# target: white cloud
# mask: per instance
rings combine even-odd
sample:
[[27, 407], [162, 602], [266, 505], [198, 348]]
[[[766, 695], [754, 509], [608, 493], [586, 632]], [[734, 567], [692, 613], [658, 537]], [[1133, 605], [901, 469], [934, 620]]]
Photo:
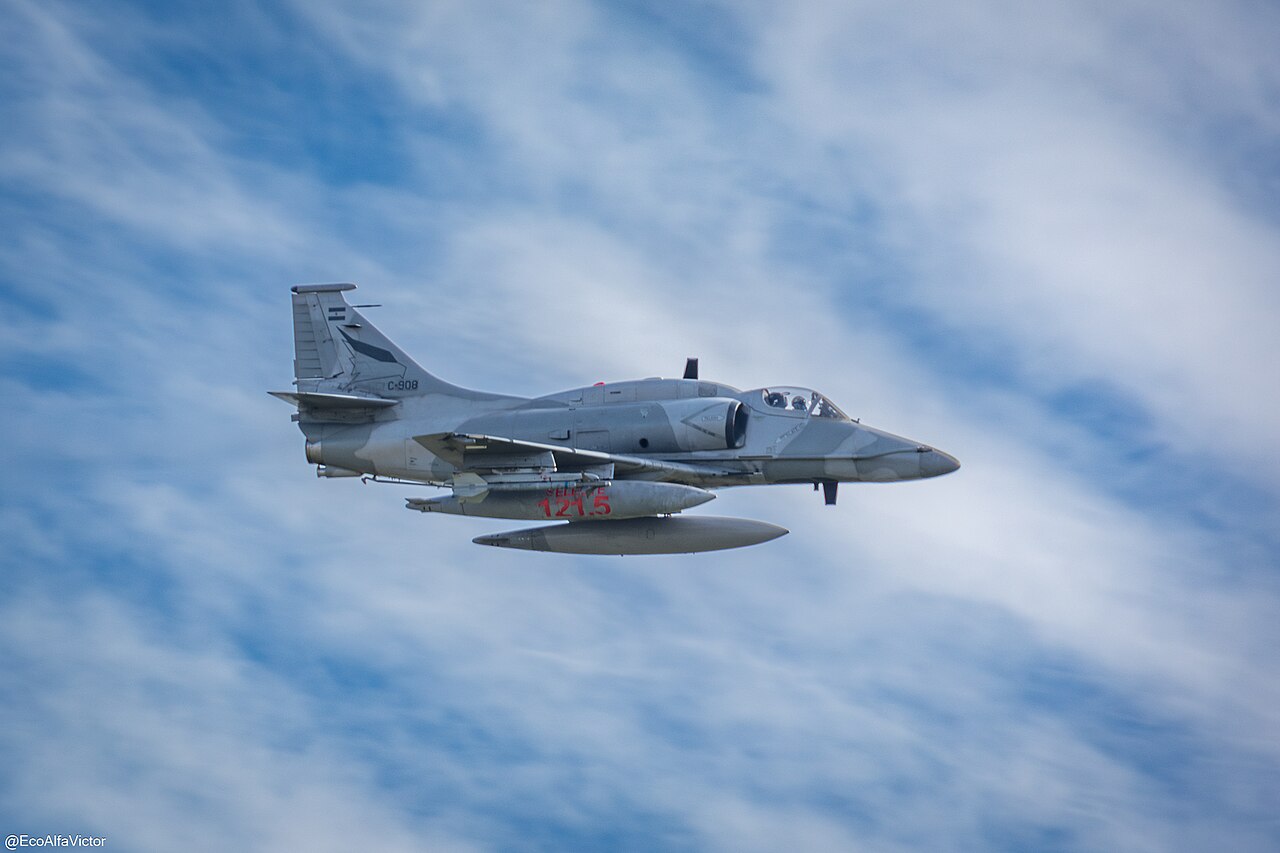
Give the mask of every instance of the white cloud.
[[[1254, 452], [1280, 424], [1280, 396], [1259, 381], [1260, 366], [1280, 360], [1275, 326], [1280, 307], [1271, 283], [1280, 273], [1274, 219], [1228, 193], [1204, 163], [1212, 156], [1172, 134], [1171, 122], [1233, 122], [1233, 109], [1249, 109], [1246, 120], [1268, 127], [1270, 113], [1256, 109], [1258, 96], [1278, 75], [1272, 52], [1240, 28], [1212, 27], [1208, 43], [1197, 35], [1197, 16], [1163, 9], [1128, 9], [1088, 16], [1066, 7], [971, 6], [961, 10], [938, 9], [928, 16], [888, 7], [807, 6], [799, 14], [760, 22], [757, 70], [772, 85], [774, 108], [793, 130], [797, 152], [826, 153], [850, 190], [874, 184], [892, 238], [918, 276], [903, 297], [947, 327], [1010, 340], [1021, 376], [1051, 390], [1085, 379], [1115, 382], [1159, 419], [1160, 437], [1247, 476], [1272, 479], [1274, 462]], [[1151, 52], [1120, 49], [1135, 27], [1143, 40], [1166, 28], [1215, 61], [1193, 65], [1141, 41]], [[1209, 118], [1168, 93], [1188, 88], [1227, 93]], [[1244, 53], [1224, 52], [1217, 40], [1239, 41]], [[1244, 93], [1223, 82], [1244, 77], [1251, 83]]]
[[[5, 752], [18, 762], [15, 808], [45, 821], [84, 821], [139, 848], [168, 849], [196, 834], [211, 846], [511, 846], [514, 825], [586, 837], [652, 820], [672, 846], [894, 849], [996, 843], [1000, 832], [1062, 831], [1075, 848], [1192, 849], [1217, 836], [1265, 850], [1268, 827], [1238, 826], [1260, 812], [1217, 778], [1275, 779], [1274, 585], [1237, 563], [1231, 536], [1124, 503], [1046, 454], [1046, 439], [1086, 457], [1101, 440], [1062, 426], [1015, 384], [970, 397], [917, 355], [902, 328], [865, 325], [877, 313], [820, 261], [789, 260], [778, 244], [813, 221], [795, 208], [814, 199], [838, 217], [861, 194], [882, 208], [867, 243], [920, 252], [898, 260], [915, 283], [894, 302], [933, 311], [966, 334], [1007, 338], [1033, 386], [1106, 376], [1158, 415], [1155, 433], [1192, 446], [1173, 412], [1190, 401], [1233, 422], [1214, 427], [1235, 448], [1269, 418], [1265, 390], [1247, 411], [1239, 383], [1223, 381], [1237, 358], [1269, 358], [1268, 231], [1175, 146], [1162, 144], [1132, 105], [1165, 90], [1149, 64], [1118, 67], [1124, 99], [1106, 101], [1085, 81], [1107, 79], [1116, 23], [1091, 24], [1059, 9], [1052, 25], [991, 6], [910, 19], [813, 7], [790, 21], [755, 22], [761, 93], [726, 92], [671, 45], [611, 32], [607, 12], [572, 4], [482, 17], [459, 7], [303, 10], [326, 38], [402, 89], [408, 103], [469, 115], [498, 154], [472, 162], [515, 187], [497, 199], [426, 201], [423, 186], [338, 188], [222, 150], [218, 122], [194, 106], [176, 120], [166, 97], [108, 63], [61, 10], [20, 12], [51, 55], [50, 103], [30, 109], [4, 160], [6, 173], [130, 234], [124, 246], [82, 241], [37, 223], [0, 253], [5, 272], [30, 271], [19, 292], [49, 311], [13, 311], [3, 348], [86, 366], [87, 386], [56, 392], [19, 374], [4, 385], [15, 418], [2, 431], [29, 493], [0, 513], [14, 582], [2, 642], [17, 652]], [[384, 328], [445, 379], [499, 381], [511, 392], [678, 370], [685, 355], [702, 355], [705, 374], [746, 386], [789, 379], [819, 385], [875, 424], [941, 444], [966, 462], [955, 477], [900, 487], [845, 488], [834, 511], [801, 489], [722, 493], [714, 512], [774, 518], [794, 529], [790, 538], [746, 552], [665, 560], [578, 560], [477, 549], [467, 540], [504, 522], [427, 518], [401, 510], [402, 489], [314, 479], [283, 406], [259, 394], [288, 376], [287, 266], [297, 267], [361, 280]], [[1113, 748], [1128, 724], [1090, 711], [1090, 691], [1154, 730], [1152, 752], [1190, 747], [1182, 759]], [[220, 261], [181, 286], [147, 267], [156, 249]], [[373, 246], [344, 233], [325, 206], [352, 205], [384, 236]], [[1198, 80], [1255, 80], [1247, 58], [1234, 58]], [[1022, 695], [1027, 683], [1058, 677], [1064, 707]], [[1178, 284], [1155, 306], [1114, 282], [1141, 279], [1150, 295], [1165, 277]], [[1235, 269], [1230, 289], [1210, 299], [1202, 278]], [[1052, 237], [1060, 231], [1107, 253], [1078, 256]], [[918, 68], [897, 56], [903, 41], [932, 55]], [[1212, 352], [1221, 328], [1235, 331], [1236, 356]], [[415, 152], [451, 144], [406, 130]], [[1072, 121], [1027, 94], [1056, 94]], [[942, 277], [945, 262], [970, 270], [955, 284]], [[349, 690], [326, 667], [355, 670]], [[439, 256], [415, 245], [419, 224]], [[62, 776], [69, 750], [82, 772]], [[1045, 208], [1046, 190], [1071, 203]]]

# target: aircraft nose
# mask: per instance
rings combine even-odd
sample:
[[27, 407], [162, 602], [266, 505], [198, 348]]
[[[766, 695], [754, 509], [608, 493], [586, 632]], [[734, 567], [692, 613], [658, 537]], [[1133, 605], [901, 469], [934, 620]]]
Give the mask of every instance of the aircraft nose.
[[960, 463], [956, 458], [944, 452], [934, 449], [928, 449], [921, 453], [920, 462], [921, 477], [932, 477], [939, 476], [953, 472], [960, 468]]

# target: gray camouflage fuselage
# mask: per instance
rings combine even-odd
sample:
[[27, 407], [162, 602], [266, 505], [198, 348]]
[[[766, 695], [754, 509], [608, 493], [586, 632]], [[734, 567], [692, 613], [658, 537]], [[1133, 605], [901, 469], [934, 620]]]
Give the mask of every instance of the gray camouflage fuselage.
[[[433, 454], [414, 437], [447, 432], [502, 436], [521, 441], [696, 465], [699, 470], [638, 472], [634, 478], [676, 482], [710, 488], [757, 484], [910, 480], [947, 473], [959, 467], [950, 456], [917, 442], [848, 420], [812, 417], [791, 409], [779, 409], [765, 405], [762, 390], [744, 392], [711, 382], [679, 379], [648, 379], [590, 386], [535, 399], [501, 398], [465, 402], [433, 395], [404, 399], [396, 412], [378, 412], [364, 423], [298, 420], [312, 450], [309, 461], [373, 475], [448, 486], [465, 468]], [[704, 413], [724, 422], [730, 402], [748, 410], [741, 447], [689, 427], [687, 421]]]
[[[778, 386], [747, 391], [700, 379], [650, 379], [596, 384], [536, 398], [488, 394], [447, 384], [415, 364], [342, 297], [354, 285], [313, 285], [294, 288], [296, 392], [272, 392], [298, 406], [296, 419], [306, 438], [306, 456], [326, 477], [351, 473], [451, 488], [454, 497], [439, 501], [410, 500], [410, 508], [486, 515], [482, 505], [489, 492], [506, 494], [489, 502], [494, 515], [525, 493], [530, 501], [503, 517], [530, 518], [529, 510], [549, 488], [626, 481], [680, 484], [701, 489], [784, 483], [824, 484], [831, 504], [839, 482], [889, 482], [937, 476], [958, 469], [958, 461], [939, 450], [850, 420], [822, 395], [807, 389]], [[674, 493], [633, 491], [634, 515], [670, 514]], [[547, 511], [546, 518], [574, 517]], [[681, 502], [706, 500], [682, 495]]]

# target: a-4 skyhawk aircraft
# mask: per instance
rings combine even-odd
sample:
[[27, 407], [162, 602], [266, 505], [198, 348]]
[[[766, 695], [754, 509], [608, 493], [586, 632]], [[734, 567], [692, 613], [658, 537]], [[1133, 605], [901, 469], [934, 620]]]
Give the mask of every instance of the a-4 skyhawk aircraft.
[[955, 458], [931, 447], [869, 427], [851, 419], [822, 394], [805, 388], [774, 386], [746, 391], [697, 378], [697, 359], [689, 359], [683, 378], [600, 383], [533, 399], [480, 392], [448, 384], [420, 367], [374, 327], [344, 296], [355, 284], [298, 285], [292, 288], [296, 390], [270, 394], [298, 406], [295, 419], [306, 438], [305, 455], [322, 477], [355, 477], [449, 488], [450, 496], [407, 499], [408, 508], [420, 511], [557, 523], [475, 538], [477, 544], [542, 551], [597, 554], [654, 554], [698, 552], [760, 544], [788, 533], [782, 527], [755, 520], [675, 514], [714, 499], [711, 489], [743, 485], [812, 483], [834, 505], [839, 482], [909, 480], [946, 474], [960, 467]]

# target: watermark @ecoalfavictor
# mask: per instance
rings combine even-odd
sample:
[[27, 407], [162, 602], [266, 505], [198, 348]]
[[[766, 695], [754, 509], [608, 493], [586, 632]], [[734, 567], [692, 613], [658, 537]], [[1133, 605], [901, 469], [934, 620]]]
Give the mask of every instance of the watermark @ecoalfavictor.
[[107, 838], [98, 836], [50, 834], [41, 835], [10, 834], [5, 838], [5, 845], [7, 849], [12, 850], [23, 848], [78, 848], [82, 847], [93, 848], [104, 848]]

